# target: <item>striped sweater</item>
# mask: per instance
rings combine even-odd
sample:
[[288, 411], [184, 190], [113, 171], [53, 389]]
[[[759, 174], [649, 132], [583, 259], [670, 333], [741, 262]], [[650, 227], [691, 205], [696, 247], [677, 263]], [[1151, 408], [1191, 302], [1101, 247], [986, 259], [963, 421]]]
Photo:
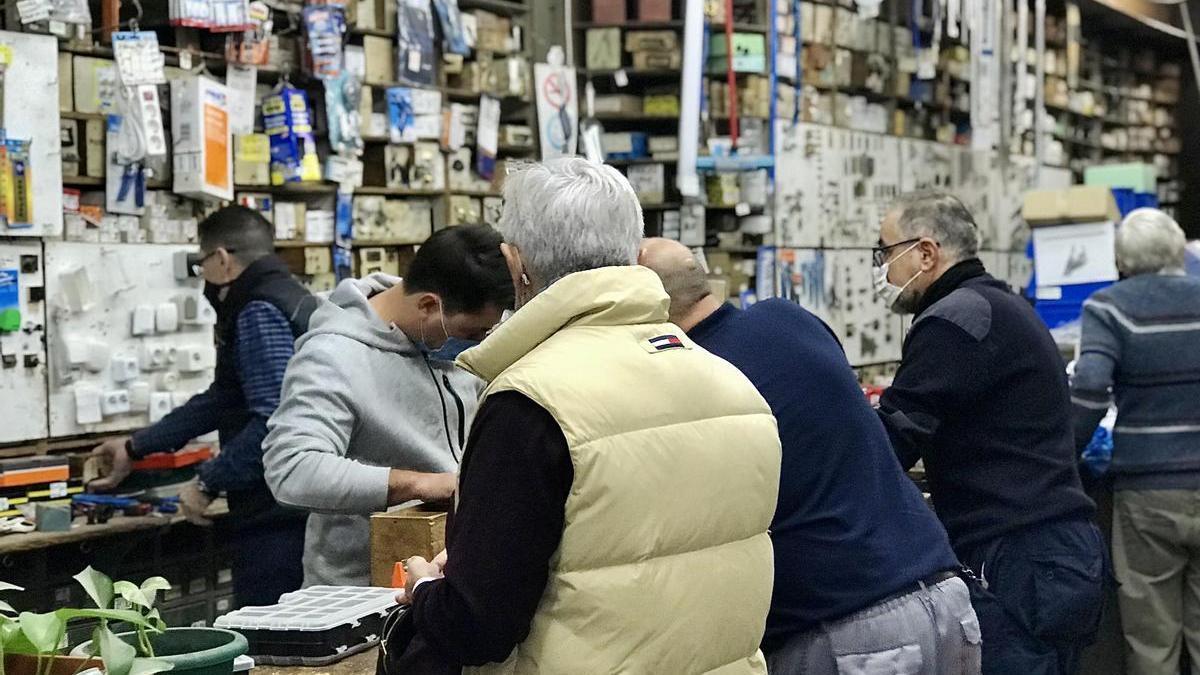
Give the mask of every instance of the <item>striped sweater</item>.
[[1072, 384], [1077, 447], [1085, 446], [1111, 403], [1117, 407], [1112, 468], [1118, 489], [1200, 489], [1200, 279], [1179, 274], [1147, 274], [1130, 278], [1095, 293], [1084, 305], [1080, 354]]

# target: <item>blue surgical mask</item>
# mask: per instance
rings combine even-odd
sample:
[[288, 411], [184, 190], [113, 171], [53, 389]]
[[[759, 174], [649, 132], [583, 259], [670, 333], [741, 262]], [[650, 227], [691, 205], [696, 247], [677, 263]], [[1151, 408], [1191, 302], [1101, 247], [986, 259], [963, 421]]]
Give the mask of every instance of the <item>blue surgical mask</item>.
[[417, 345], [426, 356], [431, 359], [452, 362], [463, 352], [479, 344], [478, 341], [450, 336], [446, 327], [444, 319], [444, 310], [439, 309], [439, 320], [446, 338], [442, 344], [436, 348], [430, 347], [424, 338], [423, 327], [421, 337]]

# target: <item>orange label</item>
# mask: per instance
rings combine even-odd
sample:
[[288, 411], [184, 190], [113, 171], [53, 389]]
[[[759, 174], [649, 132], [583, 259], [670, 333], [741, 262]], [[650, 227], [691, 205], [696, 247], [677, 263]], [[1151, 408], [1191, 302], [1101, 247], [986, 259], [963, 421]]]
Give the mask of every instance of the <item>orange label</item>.
[[205, 103], [204, 108], [204, 117], [205, 131], [204, 135], [205, 155], [204, 178], [207, 185], [214, 186], [220, 189], [230, 188], [229, 144], [230, 140], [228, 124], [228, 115], [225, 109]]

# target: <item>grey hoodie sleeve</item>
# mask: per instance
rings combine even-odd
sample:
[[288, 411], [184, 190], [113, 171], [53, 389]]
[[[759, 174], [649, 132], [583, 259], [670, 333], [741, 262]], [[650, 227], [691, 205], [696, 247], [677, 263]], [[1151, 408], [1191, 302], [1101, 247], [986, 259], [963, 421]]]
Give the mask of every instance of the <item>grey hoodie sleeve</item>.
[[277, 501], [284, 505], [317, 512], [365, 515], [386, 509], [390, 468], [362, 464], [346, 457], [357, 417], [353, 409], [351, 385], [344, 374], [354, 370], [339, 362], [335, 345], [328, 344], [329, 338], [317, 337], [307, 340], [289, 364], [283, 383], [281, 403], [268, 423], [269, 434], [263, 444], [265, 477]]

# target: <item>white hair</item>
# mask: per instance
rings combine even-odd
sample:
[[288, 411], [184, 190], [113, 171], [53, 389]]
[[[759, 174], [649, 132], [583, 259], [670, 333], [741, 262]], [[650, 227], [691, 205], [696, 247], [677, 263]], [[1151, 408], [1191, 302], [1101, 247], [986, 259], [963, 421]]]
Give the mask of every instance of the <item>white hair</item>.
[[1174, 219], [1158, 209], [1150, 208], [1140, 208], [1129, 213], [1124, 219], [1116, 234], [1116, 256], [1119, 267], [1128, 276], [1156, 273], [1183, 269], [1185, 262], [1186, 235]]
[[578, 156], [510, 166], [504, 187], [504, 205], [498, 228], [506, 242], [517, 247], [529, 273], [543, 288], [569, 274], [601, 267], [635, 265], [643, 233], [643, 213], [636, 194], [625, 176], [613, 167], [594, 163]]

